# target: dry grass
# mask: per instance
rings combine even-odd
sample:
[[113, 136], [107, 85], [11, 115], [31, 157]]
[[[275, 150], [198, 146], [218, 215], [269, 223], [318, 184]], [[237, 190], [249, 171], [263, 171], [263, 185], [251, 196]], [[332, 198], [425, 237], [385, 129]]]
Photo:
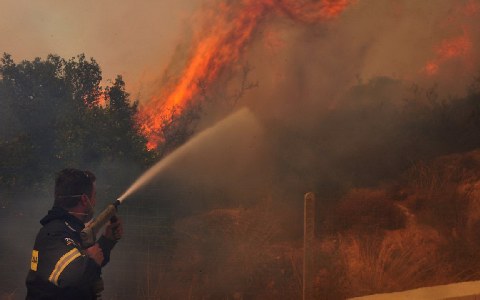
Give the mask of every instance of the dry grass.
[[393, 230], [405, 227], [406, 221], [406, 217], [404, 213], [394, 202], [387, 198], [386, 194], [383, 190], [363, 189], [353, 189], [341, 199], [334, 213], [331, 217], [329, 222], [331, 229], [335, 233], [347, 231], [364, 232], [375, 232], [385, 230]]
[[462, 242], [470, 243], [474, 237], [472, 230], [480, 219], [480, 204], [478, 204], [478, 195], [474, 194], [478, 187], [477, 183], [480, 179], [479, 169], [480, 153], [472, 152], [462, 156], [454, 155], [441, 158], [429, 164], [421, 163], [416, 164], [408, 173], [409, 179], [408, 188], [415, 192], [406, 200], [406, 205], [415, 216], [418, 222], [432, 227], [439, 231], [445, 238], [450, 239], [455, 243]]
[[[342, 198], [331, 217], [326, 223], [329, 228], [318, 242], [314, 251], [316, 255], [315, 293], [316, 299], [344, 299], [348, 297], [403, 290], [480, 278], [480, 204], [480, 152], [442, 158], [431, 163], [417, 163], [392, 190], [376, 189], [353, 189]], [[181, 220], [176, 225], [177, 246], [168, 268], [152, 278], [147, 296], [160, 296], [165, 299], [301, 299], [302, 265], [302, 248], [298, 240], [277, 238], [282, 234], [282, 217], [273, 208], [272, 202], [267, 201], [255, 207], [247, 209], [219, 209]]]
[[253, 208], [247, 209], [218, 209], [199, 215], [180, 220], [176, 225], [176, 250], [168, 265], [168, 270], [160, 270], [155, 273], [151, 271], [150, 285], [143, 289], [143, 296], [154, 297], [158, 295], [163, 299], [295, 299], [301, 297], [301, 249], [295, 248], [290, 244], [273, 241], [280, 232], [278, 216], [273, 211], [271, 204], [267, 201]]
[[334, 219], [333, 233], [337, 234], [334, 252], [330, 250], [330, 265], [339, 267], [344, 272], [328, 270], [330, 274], [337, 276], [336, 284], [337, 288], [347, 290], [346, 296], [354, 296], [403, 290], [419, 287], [476, 279], [480, 278], [480, 255], [478, 251], [480, 244], [480, 167], [480, 150], [466, 154], [446, 156], [429, 163], [417, 163], [406, 173], [400, 184], [394, 185], [394, 189], [384, 190], [359, 189], [350, 191], [338, 205]]
[[339, 258], [342, 262], [345, 269], [346, 279], [351, 296], [355, 296], [402, 290], [448, 282], [449, 265], [439, 250], [444, 243], [438, 232], [432, 229], [412, 226], [408, 228], [388, 233], [385, 237], [375, 236], [344, 235], [339, 237]]

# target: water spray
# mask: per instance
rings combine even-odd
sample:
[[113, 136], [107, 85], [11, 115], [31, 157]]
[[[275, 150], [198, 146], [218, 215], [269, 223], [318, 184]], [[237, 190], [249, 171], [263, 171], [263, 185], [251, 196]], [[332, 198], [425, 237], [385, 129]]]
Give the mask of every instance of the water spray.
[[108, 205], [98, 216], [81, 231], [82, 247], [86, 248], [90, 247], [94, 245], [96, 241], [96, 235], [105, 224], [110, 221], [116, 222], [117, 218], [116, 215], [118, 206], [121, 204], [121, 201], [115, 200], [112, 204]]
[[207, 141], [212, 139], [221, 129], [228, 129], [238, 122], [246, 120], [249, 122], [250, 126], [257, 126], [256, 120], [248, 108], [242, 108], [217, 123], [211, 127], [206, 129], [193, 137], [186, 143], [178, 148], [149, 169], [138, 178], [117, 200], [121, 203], [148, 183], [154, 178], [163, 172], [175, 162], [180, 160], [187, 155], [194, 149]]
[[166, 157], [153, 166], [143, 174], [116, 200], [105, 208], [91, 223], [87, 225], [81, 233], [82, 243], [83, 247], [87, 248], [93, 245], [96, 241], [96, 235], [105, 224], [110, 221], [115, 222], [117, 210], [118, 206], [127, 198], [136, 192], [169, 167], [173, 163], [188, 154], [191, 150], [214, 137], [224, 127], [228, 128], [240, 121], [248, 120], [250, 125], [257, 125], [249, 109], [243, 108], [207, 129], [195, 136], [185, 144], [181, 146]]

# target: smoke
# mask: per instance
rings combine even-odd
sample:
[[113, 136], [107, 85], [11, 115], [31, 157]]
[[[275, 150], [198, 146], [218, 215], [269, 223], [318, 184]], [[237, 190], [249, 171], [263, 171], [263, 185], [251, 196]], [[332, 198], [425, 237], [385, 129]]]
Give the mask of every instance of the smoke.
[[[354, 187], [376, 186], [397, 178], [416, 160], [432, 158], [440, 154], [467, 149], [470, 145], [451, 147], [452, 136], [444, 136], [437, 124], [442, 120], [420, 109], [434, 100], [426, 91], [435, 84], [437, 93], [445, 99], [450, 95], [465, 95], [466, 85], [472, 81], [479, 65], [474, 55], [478, 50], [478, 20], [465, 14], [463, 7], [479, 1], [405, 1], [393, 3], [384, 1], [356, 1], [337, 18], [315, 25], [302, 23], [280, 16], [270, 16], [256, 28], [241, 59], [218, 77], [215, 83], [207, 86], [202, 119], [197, 132], [211, 126], [238, 106], [246, 106], [251, 110], [261, 135], [244, 120], [220, 133], [180, 161], [148, 187], [133, 205], [153, 206], [152, 202], [156, 200], [162, 212], [172, 212], [170, 222], [175, 230], [167, 237], [157, 234], [163, 248], [175, 241], [174, 249], [157, 256], [159, 261], [165, 261], [162, 255], [170, 257], [170, 261], [159, 266], [172, 272], [154, 280], [169, 282], [168, 277], [181, 278], [192, 289], [213, 277], [223, 284], [203, 283], [213, 293], [228, 294], [230, 284], [236, 279], [258, 275], [256, 263], [265, 260], [271, 250], [252, 242], [248, 236], [265, 239], [296, 241], [301, 236], [302, 196], [306, 191], [315, 191], [319, 197], [318, 216], [324, 216], [340, 197]], [[467, 36], [471, 43], [469, 50], [444, 59], [438, 58], [445, 40], [453, 39], [458, 36]], [[237, 103], [226, 103], [235, 90], [242, 87], [242, 67], [248, 64], [247, 81], [259, 84], [256, 88], [249, 89]], [[251, 246], [266, 256], [252, 258], [249, 263], [243, 260], [242, 251]], [[268, 216], [246, 212], [258, 212], [256, 204], [264, 202], [270, 203]], [[431, 75], [424, 68], [431, 60], [438, 62], [438, 73]], [[265, 224], [275, 224], [273, 233], [258, 233]], [[189, 43], [184, 41], [179, 49], [188, 57]], [[236, 258], [245, 263], [248, 267], [231, 266]], [[175, 60], [170, 70], [181, 70], [182, 64]], [[228, 270], [228, 276], [221, 277], [216, 270]], [[263, 218], [263, 224], [256, 224], [252, 219]], [[229, 290], [245, 288], [236, 286]], [[422, 87], [412, 88], [416, 83]]]
[[[422, 136], [420, 141], [411, 140], [411, 117], [403, 110], [407, 99], [418, 103], [426, 100], [413, 92], [412, 86], [419, 85], [425, 90], [435, 86], [440, 102], [448, 99], [449, 95], [464, 96], [468, 85], [474, 80], [480, 65], [475, 55], [478, 51], [478, 20], [465, 12], [466, 7], [473, 7], [478, 1], [459, 2], [455, 1], [405, 1], [393, 3], [382, 1], [357, 1], [336, 19], [323, 24], [306, 26], [290, 20], [276, 19], [265, 25], [245, 59], [254, 69], [249, 76], [260, 84], [243, 99], [264, 123], [272, 143], [272, 154], [278, 158], [276, 174], [288, 181], [295, 180], [297, 185], [314, 189], [333, 181], [345, 186], [375, 184], [380, 180], [395, 177], [408, 163], [433, 154], [433, 136]], [[442, 60], [438, 58], [445, 40], [454, 39], [458, 36], [465, 36], [470, 42], [470, 48]], [[272, 51], [265, 50], [264, 38], [273, 31], [280, 41], [278, 48]], [[425, 72], [425, 65], [433, 60], [439, 61], [438, 73], [431, 75]], [[421, 151], [414, 153], [413, 147]]]
[[[134, 201], [137, 197], [142, 198], [142, 192], [162, 203], [170, 203], [175, 216], [186, 215], [214, 208], [236, 207], [253, 203], [266, 192], [269, 184], [271, 171], [268, 166], [271, 165], [265, 142], [264, 130], [253, 114], [244, 108], [228, 116], [211, 127], [204, 130], [185, 144], [164, 158], [148, 172], [146, 177], [140, 179], [134, 190], [127, 192], [127, 201]], [[160, 195], [148, 195], [151, 190], [160, 190]]]
[[105, 80], [113, 79], [121, 73], [134, 97], [142, 94], [146, 86], [168, 62], [175, 50], [175, 45], [181, 41], [181, 31], [192, 12], [195, 11], [201, 1], [195, 0], [165, 1], [150, 1], [139, 5], [134, 1], [124, 1], [120, 4], [114, 1], [85, 1], [80, 5], [54, 0], [50, 0], [42, 3], [33, 3], [29, 1], [3, 1], [0, 5], [0, 52], [10, 53], [16, 61], [38, 57], [45, 57], [52, 52], [66, 58], [73, 57], [80, 53], [85, 53], [87, 57], [94, 57], [102, 67]]
[[[198, 12], [200, 7], [205, 6], [205, 1], [195, 0], [144, 3], [140, 6], [131, 1], [125, 1], [120, 5], [112, 1], [85, 1], [80, 8], [73, 4], [51, 0], [40, 4], [23, 1], [2, 1], [0, 12], [2, 24], [0, 34], [1, 50], [11, 54], [17, 60], [56, 53], [64, 57], [71, 57], [83, 52], [95, 58], [103, 68], [104, 79], [114, 78], [116, 74], [123, 74], [130, 92], [146, 101], [150, 99], [150, 89], [158, 76], [162, 77], [166, 66], [171, 65], [171, 58], [179, 53], [177, 45], [181, 44], [188, 50], [189, 37], [185, 35], [206, 22], [199, 18], [190, 18], [193, 12]], [[362, 66], [354, 73], [364, 80], [377, 76], [389, 76], [405, 79], [413, 79], [429, 60], [434, 59], [436, 48], [445, 39], [460, 36], [465, 32], [471, 37], [473, 46], [478, 45], [477, 25], [478, 1], [474, 0], [451, 1], [424, 1], [405, 0], [392, 3], [381, 1], [355, 1], [343, 12], [338, 20], [330, 20], [328, 26], [334, 26], [335, 40], [343, 41], [343, 47], [336, 49], [352, 55], [362, 49], [366, 51], [365, 56], [361, 61]], [[282, 17], [286, 23], [280, 30], [279, 36], [285, 35], [284, 28], [297, 29], [299, 25]], [[260, 31], [277, 32], [270, 19]], [[284, 47], [293, 45], [285, 41]]]
[[[478, 71], [478, 61], [472, 58], [478, 51], [478, 18], [463, 15], [460, 8], [471, 2], [443, 1], [404, 1], [393, 3], [382, 1], [357, 1], [336, 19], [324, 24], [310, 26], [306, 27], [287, 20], [282, 20], [267, 24], [265, 29], [276, 33], [282, 40], [281, 46], [276, 53], [266, 51], [260, 37], [247, 59], [257, 73], [251, 75], [260, 81], [261, 86], [258, 92], [263, 92], [265, 97], [257, 98], [255, 94], [251, 100], [271, 110], [275, 110], [284, 105], [290, 105], [298, 110], [303, 110], [305, 102], [313, 103], [321, 111], [335, 103], [353, 85], [365, 83], [376, 77], [387, 77], [403, 81], [407, 84], [417, 83], [427, 87], [436, 83], [444, 91], [460, 94]], [[453, 57], [440, 66], [439, 75], [429, 76], [422, 72], [426, 64], [436, 58], [438, 50], [444, 40], [453, 38], [467, 34], [472, 44], [469, 52], [459, 57]], [[312, 105], [304, 110], [311, 111]], [[287, 97], [277, 97], [289, 93]]]
[[[393, 2], [392, 1], [355, 1], [338, 18], [316, 25], [300, 23], [282, 16], [269, 16], [255, 31], [238, 63], [251, 66], [246, 80], [259, 85], [249, 90], [235, 103], [223, 104], [242, 84], [241, 68], [236, 65], [219, 77], [217, 83], [210, 86], [197, 133], [215, 124], [240, 106], [246, 106], [251, 112], [225, 127], [219, 128], [213, 136], [197, 147], [119, 209], [126, 217], [126, 237], [117, 247], [105, 275], [108, 293], [122, 297], [107, 286], [112, 283], [115, 287], [133, 290], [146, 282], [128, 285], [125, 269], [145, 277], [155, 284], [167, 278], [184, 279], [182, 273], [191, 275], [182, 287], [193, 286], [197, 276], [201, 278], [200, 270], [193, 268], [167, 273], [183, 258], [175, 255], [176, 249], [183, 249], [184, 258], [193, 253], [188, 251], [190, 233], [194, 233], [206, 246], [204, 255], [219, 255], [231, 232], [222, 232], [221, 239], [214, 236], [223, 224], [235, 224], [235, 216], [260, 228], [265, 224], [276, 224], [272, 240], [294, 240], [301, 236], [302, 195], [308, 191], [315, 191], [320, 199], [319, 210], [326, 211], [329, 205], [352, 187], [374, 186], [396, 178], [414, 161], [454, 150], [441, 143], [437, 132], [431, 132], [423, 115], [405, 108], [405, 99], [420, 104], [429, 100], [412, 92], [412, 84], [418, 84], [425, 90], [436, 85], [438, 94], [446, 98], [450, 95], [464, 95], [466, 86], [478, 71], [479, 19], [475, 7], [480, 1], [431, 0], [427, 1], [406, 0]], [[84, 31], [67, 26], [63, 35], [54, 35], [52, 42], [31, 40], [48, 52], [59, 52], [60, 42], [67, 36], [77, 36], [81, 46], [71, 45], [68, 53], [84, 52], [95, 57], [109, 78], [109, 73], [132, 74], [135, 95], [140, 94], [143, 104], [150, 99], [143, 91], [156, 89], [147, 82], [166, 83], [164, 69], [176, 75], [183, 67], [193, 41], [193, 34], [181, 32], [177, 14], [168, 15], [171, 9], [150, 3], [141, 10], [127, 4], [116, 11], [113, 2], [101, 2], [93, 9], [78, 11], [63, 4], [52, 9], [70, 15], [78, 13], [93, 21]], [[446, 41], [460, 36], [467, 36], [470, 42], [469, 50], [448, 58], [442, 58], [439, 50]], [[271, 198], [269, 210], [273, 215], [246, 213], [242, 209], [254, 211], [257, 203]], [[207, 212], [226, 208], [233, 211], [213, 211], [228, 220], [211, 228], [205, 225], [213, 217]], [[132, 172], [128, 165], [124, 167], [107, 167], [103, 175]], [[251, 228], [245, 225], [246, 231], [232, 245], [245, 245]], [[425, 66], [432, 61], [438, 64], [438, 72], [432, 75], [425, 72]], [[172, 7], [186, 11], [193, 10], [188, 0]], [[225, 253], [235, 258], [243, 248], [232, 247]], [[125, 22], [118, 28], [114, 19], [131, 20], [143, 23]], [[137, 298], [156, 297], [142, 290]], [[219, 261], [210, 268], [224, 269]], [[17, 23], [17, 30], [31, 26]], [[124, 190], [117, 185], [110, 194]], [[192, 265], [201, 258], [191, 255]], [[189, 23], [193, 28], [203, 23]], [[39, 7], [39, 15], [47, 16]], [[258, 234], [259, 239], [271, 236]], [[91, 43], [91, 50], [84, 48]]]
[[20, 195], [16, 195], [18, 201], [11, 202], [14, 198], [6, 191], [0, 190], [0, 267], [4, 270], [0, 275], [0, 298], [4, 299], [21, 299], [26, 297], [25, 281], [27, 273], [30, 267], [30, 260], [36, 233], [40, 226], [39, 222], [40, 218], [51, 206], [53, 200], [47, 199], [43, 194], [32, 195], [30, 191], [23, 191]]

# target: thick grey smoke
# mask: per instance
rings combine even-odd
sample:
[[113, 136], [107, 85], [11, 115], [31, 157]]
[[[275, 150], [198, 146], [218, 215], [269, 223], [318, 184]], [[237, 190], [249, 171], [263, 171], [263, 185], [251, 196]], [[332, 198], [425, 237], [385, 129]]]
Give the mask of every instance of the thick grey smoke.
[[[403, 117], [399, 115], [407, 99], [418, 103], [426, 99], [413, 92], [412, 86], [419, 85], [426, 90], [434, 86], [440, 101], [447, 100], [450, 95], [465, 95], [466, 88], [478, 73], [480, 65], [477, 57], [479, 42], [478, 22], [479, 1], [403, 1], [394, 3], [383, 1], [358, 1], [353, 4], [336, 20], [315, 26], [305, 27], [288, 20], [278, 19], [266, 24], [246, 59], [254, 69], [250, 75], [253, 80], [258, 80], [259, 86], [244, 99], [269, 130], [267, 136], [272, 137], [272, 151], [289, 169], [280, 168], [279, 173], [286, 174], [290, 171], [308, 188], [332, 180], [350, 185], [373, 183], [379, 179], [393, 176], [400, 171], [401, 161], [419, 159], [413, 155], [409, 158], [402, 143], [416, 143], [408, 140]], [[449, 45], [450, 51], [459, 54], [446, 58], [439, 58], [440, 48], [460, 38], [468, 40], [467, 45]], [[438, 72], [432, 75], [427, 74], [424, 67], [431, 61], [438, 61]], [[277, 46], [269, 51], [264, 42], [273, 34]]]

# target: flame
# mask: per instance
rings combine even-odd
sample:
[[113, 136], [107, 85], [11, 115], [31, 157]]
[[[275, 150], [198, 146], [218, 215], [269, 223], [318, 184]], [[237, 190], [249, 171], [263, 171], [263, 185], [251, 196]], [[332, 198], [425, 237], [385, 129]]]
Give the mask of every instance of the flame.
[[471, 39], [466, 35], [458, 37], [448, 40], [443, 41], [437, 51], [437, 56], [439, 60], [447, 60], [455, 57], [464, 56], [468, 53], [471, 48]]
[[433, 75], [438, 73], [439, 67], [439, 66], [438, 62], [432, 61], [431, 61], [427, 63], [424, 68], [425, 72], [429, 75]]
[[465, 57], [469, 54], [472, 47], [472, 43], [470, 37], [465, 33], [461, 36], [443, 40], [436, 50], [436, 58], [428, 62], [424, 68], [424, 70], [428, 75], [432, 75], [437, 74], [440, 68], [440, 65], [444, 63], [449, 60], [459, 57]]
[[473, 46], [472, 40], [469, 34], [472, 31], [469, 28], [468, 18], [475, 18], [480, 12], [480, 4], [471, 0], [467, 3], [457, 7], [447, 21], [447, 25], [458, 31], [462, 30], [462, 34], [458, 36], [450, 37], [443, 40], [438, 45], [434, 47], [435, 57], [426, 63], [422, 70], [428, 75], [434, 75], [438, 73], [442, 65], [451, 60], [461, 58], [466, 66], [473, 65], [471, 61], [472, 59], [471, 55]]
[[163, 122], [176, 115], [181, 113], [186, 105], [200, 95], [201, 91], [199, 86], [200, 82], [207, 85], [215, 81], [223, 70], [239, 60], [245, 48], [251, 40], [255, 30], [265, 17], [272, 14], [284, 15], [298, 22], [309, 24], [329, 20], [339, 15], [353, 0], [326, 0], [313, 2], [309, 0], [243, 0], [221, 2], [218, 6], [202, 12], [208, 23], [195, 33], [196, 37], [189, 54], [185, 66], [176, 79], [172, 80], [162, 87], [143, 109], [141, 120], [141, 127], [148, 140], [147, 149], [154, 149], [163, 139], [160, 133]]
[[98, 98], [98, 105], [102, 107], [106, 107], [107, 105], [107, 101], [105, 93], [101, 93]]

